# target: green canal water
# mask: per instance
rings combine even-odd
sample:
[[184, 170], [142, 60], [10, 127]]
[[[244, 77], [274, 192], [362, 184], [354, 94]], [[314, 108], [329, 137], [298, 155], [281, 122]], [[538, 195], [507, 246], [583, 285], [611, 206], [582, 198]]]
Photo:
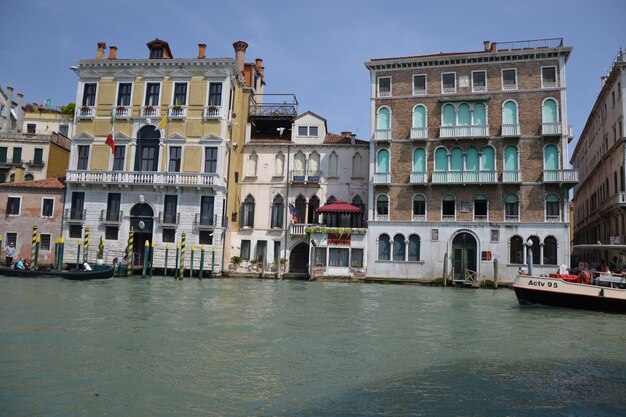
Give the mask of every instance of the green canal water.
[[117, 279], [95, 282], [75, 282], [56, 279], [0, 279], [0, 416], [295, 416], [613, 416], [626, 414], [626, 316], [545, 308], [519, 308], [512, 289], [480, 290], [391, 285], [225, 279], [176, 281], [159, 277], [150, 279]]

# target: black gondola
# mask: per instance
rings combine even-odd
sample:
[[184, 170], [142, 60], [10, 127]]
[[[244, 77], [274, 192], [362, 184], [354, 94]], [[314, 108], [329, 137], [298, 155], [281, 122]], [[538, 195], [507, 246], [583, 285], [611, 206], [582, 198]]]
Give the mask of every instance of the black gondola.
[[84, 270], [68, 271], [40, 270], [34, 270], [16, 269], [4, 267], [0, 267], [0, 276], [16, 277], [23, 278], [62, 278], [72, 280], [84, 280], [105, 279], [112, 278], [114, 274], [117, 259], [114, 259], [113, 265], [103, 270], [94, 271], [96, 270], [88, 271]]

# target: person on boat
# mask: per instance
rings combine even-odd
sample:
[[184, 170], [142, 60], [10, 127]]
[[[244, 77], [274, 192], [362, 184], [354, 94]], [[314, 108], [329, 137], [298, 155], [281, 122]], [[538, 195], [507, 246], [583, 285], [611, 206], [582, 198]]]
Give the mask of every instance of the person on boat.
[[30, 266], [31, 266], [30, 263], [30, 259], [26, 258], [23, 262], [24, 266], [24, 269], [30, 270], [31, 269]]
[[83, 266], [84, 270], [87, 271], [92, 271], [92, 269], [88, 263], [86, 261]]
[[14, 267], [16, 269], [21, 269], [21, 270], [25, 269], [25, 267], [22, 258], [20, 258], [16, 263]]
[[13, 263], [13, 259], [15, 255], [16, 251], [15, 244], [14, 242], [9, 242], [9, 243], [5, 250], [5, 266], [10, 268]]

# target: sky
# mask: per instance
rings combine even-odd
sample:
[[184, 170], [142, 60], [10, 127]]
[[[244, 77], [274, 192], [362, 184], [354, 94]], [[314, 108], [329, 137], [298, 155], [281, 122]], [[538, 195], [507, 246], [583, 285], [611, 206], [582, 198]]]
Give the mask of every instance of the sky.
[[567, 1], [547, 0], [528, 0], [524, 2], [449, 0], [444, 2], [345, 0], [290, 1], [136, 0], [79, 0], [0, 0], [3, 18], [0, 30], [0, 83], [2, 87], [11, 86], [23, 94], [25, 103], [41, 103], [50, 97], [53, 107], [75, 101], [77, 78], [68, 68], [80, 59], [95, 58], [97, 41], [117, 46], [119, 59], [147, 57], [147, 42], [157, 37], [168, 42], [175, 58], [197, 57], [197, 43], [207, 43], [207, 57], [234, 57], [233, 42], [242, 39], [249, 44], [245, 61], [263, 58], [265, 67], [266, 93], [292, 93], [297, 96], [300, 113], [310, 110], [327, 119], [330, 132], [353, 131], [362, 139], [369, 138], [369, 74], [363, 63], [370, 59], [442, 52], [482, 50], [484, 39], [497, 42], [549, 38], [564, 38], [564, 44], [574, 47], [566, 68], [569, 124], [573, 125], [575, 137], [570, 154], [601, 88], [600, 77], [607, 73], [620, 47], [626, 48], [626, 0]]

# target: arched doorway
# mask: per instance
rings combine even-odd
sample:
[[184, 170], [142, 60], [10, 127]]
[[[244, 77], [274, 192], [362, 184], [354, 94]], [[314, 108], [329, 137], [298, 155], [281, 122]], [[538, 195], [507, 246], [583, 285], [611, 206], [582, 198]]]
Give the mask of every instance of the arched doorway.
[[289, 262], [289, 272], [294, 273], [308, 273], [309, 257], [309, 248], [308, 243], [302, 242], [297, 245], [290, 251]]
[[145, 203], [139, 203], [132, 207], [130, 214], [130, 224], [134, 232], [133, 255], [133, 265], [142, 265], [144, 254], [145, 243], [147, 239], [151, 244], [153, 241], [153, 234], [154, 212], [151, 206]]
[[160, 131], [150, 124], [141, 128], [138, 133], [137, 145], [135, 159], [135, 171], [158, 171], [159, 159]]
[[454, 280], [460, 280], [464, 279], [466, 270], [477, 271], [477, 247], [478, 247], [476, 239], [473, 235], [467, 232], [460, 232], [452, 239], [452, 261], [454, 269]]

